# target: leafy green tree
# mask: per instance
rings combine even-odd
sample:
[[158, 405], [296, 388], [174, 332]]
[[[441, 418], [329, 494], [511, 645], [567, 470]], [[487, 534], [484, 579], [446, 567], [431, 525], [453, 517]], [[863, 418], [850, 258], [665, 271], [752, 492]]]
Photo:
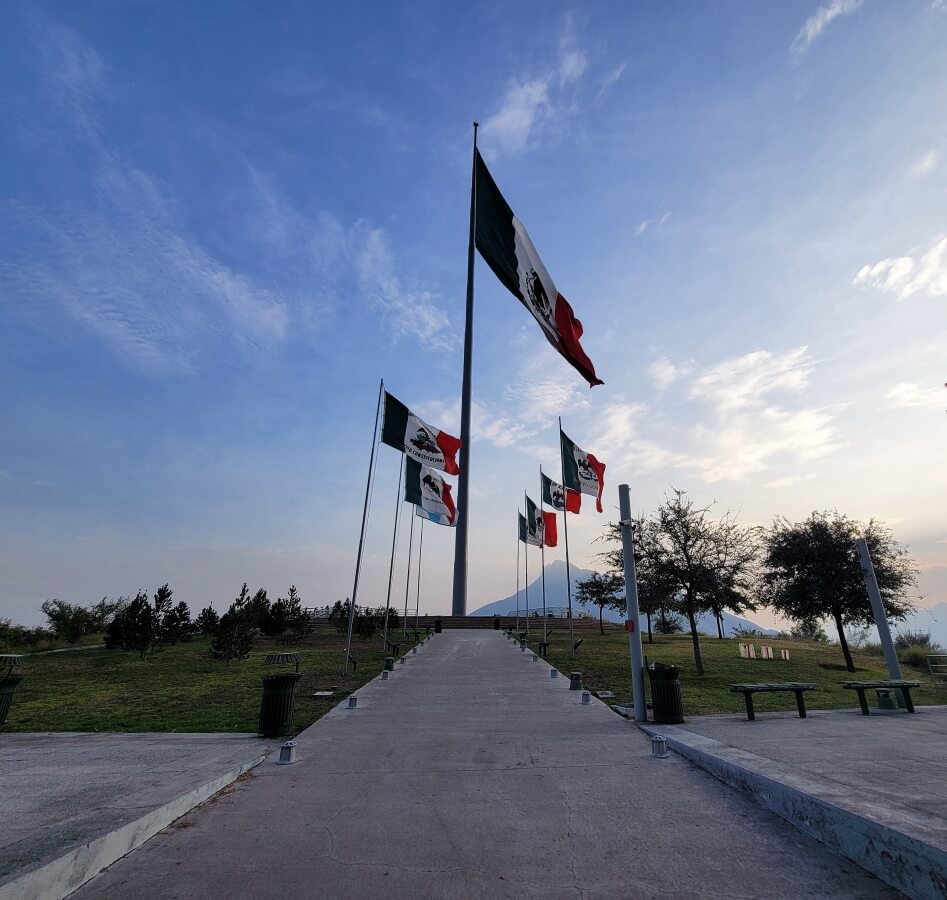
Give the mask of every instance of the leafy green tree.
[[244, 608], [238, 607], [236, 601], [220, 619], [211, 640], [210, 654], [213, 659], [226, 662], [228, 667], [233, 660], [241, 661], [248, 658], [252, 649], [257, 631]]
[[216, 630], [220, 620], [220, 616], [212, 606], [208, 605], [199, 614], [194, 624], [195, 631], [202, 636], [212, 636]]
[[796, 622], [811, 624], [830, 617], [834, 622], [848, 672], [855, 669], [844, 627], [873, 624], [874, 620], [865, 582], [854, 542], [860, 535], [866, 539], [888, 619], [903, 620], [914, 607], [904, 592], [916, 584], [917, 570], [907, 550], [895, 541], [890, 531], [873, 519], [864, 525], [836, 511], [815, 511], [805, 521], [793, 523], [784, 518], [777, 518], [766, 536], [763, 563], [763, 580], [768, 601], [778, 613]]
[[623, 579], [613, 574], [601, 574], [594, 571], [591, 575], [576, 584], [576, 598], [581, 605], [595, 605], [599, 607], [600, 629], [600, 634], [604, 634], [603, 614], [605, 606], [623, 613], [626, 607]]
[[44, 601], [41, 606], [42, 612], [46, 615], [50, 628], [57, 637], [71, 644], [75, 644], [85, 635], [93, 631], [93, 618], [89, 610], [79, 604], [72, 604], [55, 598]]
[[285, 634], [287, 641], [301, 641], [310, 635], [313, 629], [313, 624], [309, 613], [302, 605], [302, 601], [295, 586], [291, 584], [285, 601], [287, 626]]
[[344, 602], [336, 600], [329, 614], [328, 619], [329, 623], [340, 633], [346, 633], [347, 631], [350, 606], [350, 601], [348, 597]]
[[270, 610], [271, 604], [267, 596], [267, 592], [264, 588], [260, 588], [250, 599], [244, 602], [243, 610], [254, 628], [262, 631]]
[[159, 630], [155, 618], [155, 612], [145, 591], [139, 591], [136, 596], [112, 621], [106, 630], [105, 643], [107, 649], [118, 649], [138, 652], [143, 658], [156, 647], [157, 637]]
[[195, 627], [191, 620], [189, 607], [182, 601], [165, 613], [161, 625], [161, 632], [162, 642], [166, 644], [172, 644], [191, 641], [194, 633]]

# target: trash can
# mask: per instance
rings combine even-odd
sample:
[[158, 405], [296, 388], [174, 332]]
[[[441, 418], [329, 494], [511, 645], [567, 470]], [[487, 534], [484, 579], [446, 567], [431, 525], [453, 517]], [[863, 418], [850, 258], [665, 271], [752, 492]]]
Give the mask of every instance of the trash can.
[[264, 737], [278, 737], [292, 730], [294, 717], [296, 688], [301, 677], [300, 670], [300, 657], [298, 653], [275, 653], [267, 656], [264, 661], [264, 666], [286, 662], [295, 663], [296, 671], [292, 673], [284, 673], [262, 676], [263, 687], [260, 711], [258, 733]]
[[442, 633], [442, 619], [438, 618], [434, 620], [434, 634], [438, 634]]
[[653, 710], [653, 723], [658, 724], [680, 724], [684, 722], [681, 690], [679, 678], [681, 668], [660, 663], [653, 663], [648, 668]]
[[495, 615], [493, 624], [494, 630], [500, 630], [501, 626], [501, 620], [499, 615]]
[[[4, 725], [9, 712], [16, 687], [24, 676], [13, 675], [12, 670], [15, 665], [19, 664], [22, 659], [22, 655], [5, 654], [0, 656], [0, 728]], [[2, 672], [5, 667], [6, 671]]]

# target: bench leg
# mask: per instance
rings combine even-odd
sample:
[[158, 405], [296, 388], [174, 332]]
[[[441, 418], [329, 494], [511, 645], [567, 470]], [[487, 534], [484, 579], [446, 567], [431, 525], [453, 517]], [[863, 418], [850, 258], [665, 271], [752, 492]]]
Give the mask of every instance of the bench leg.
[[901, 690], [905, 705], [909, 713], [915, 713], [914, 705], [910, 696], [910, 687], [904, 687], [899, 690]]
[[745, 697], [746, 709], [748, 721], [755, 721], [755, 715], [752, 694], [750, 693], [745, 693], [744, 696]]
[[856, 689], [862, 714], [866, 716], [870, 715], [867, 699], [865, 693], [865, 689]]
[[806, 718], [806, 712], [804, 695], [802, 691], [797, 691], [795, 692], [799, 718]]

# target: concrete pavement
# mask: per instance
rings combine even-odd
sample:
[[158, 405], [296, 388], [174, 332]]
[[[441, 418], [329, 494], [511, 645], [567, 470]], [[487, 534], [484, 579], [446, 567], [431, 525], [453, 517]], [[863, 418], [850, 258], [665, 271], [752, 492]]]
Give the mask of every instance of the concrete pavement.
[[276, 745], [249, 735], [207, 734], [91, 734], [86, 733], [12, 734], [0, 737], [0, 900], [10, 897], [60, 897], [226, 785]]
[[76, 892], [75, 898], [146, 896], [152, 898], [279, 897], [545, 898], [666, 897], [897, 897], [897, 893], [681, 759], [652, 760], [648, 737], [597, 701], [583, 707], [565, 678], [550, 679], [550, 667], [513, 647], [499, 632], [478, 630], [438, 634], [385, 681], [377, 679], [359, 690], [357, 710], [338, 707], [298, 737], [299, 763], [287, 767], [268, 761], [224, 795], [209, 801]]

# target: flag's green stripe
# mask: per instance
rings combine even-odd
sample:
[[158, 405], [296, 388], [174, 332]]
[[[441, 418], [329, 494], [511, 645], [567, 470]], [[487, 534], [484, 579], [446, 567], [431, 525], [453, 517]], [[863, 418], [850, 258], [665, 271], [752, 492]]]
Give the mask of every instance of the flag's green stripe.
[[519, 540], [525, 543], [527, 540], [527, 523], [525, 518], [522, 514], [518, 514], [519, 534]]
[[[476, 246], [481, 255], [504, 286], [521, 300], [513, 223], [513, 212], [502, 195], [478, 151], [476, 155]], [[550, 302], [555, 302], [555, 298], [550, 298]]]
[[405, 489], [404, 500], [417, 506], [422, 506], [421, 477], [421, 464], [407, 455], [405, 458]]
[[403, 452], [405, 444], [405, 434], [409, 412], [408, 408], [389, 393], [385, 392], [385, 401], [382, 437], [383, 442]]
[[537, 529], [537, 510], [536, 505], [528, 496], [526, 499], [526, 507], [529, 530], [531, 534], [535, 533]]
[[575, 444], [568, 438], [564, 432], [560, 432], [561, 436], [561, 446], [563, 469], [564, 487], [577, 491], [581, 491], [581, 481], [579, 477], [578, 468], [575, 456]]
[[551, 485], [552, 483], [550, 478], [544, 474], [542, 474], [542, 502], [550, 506], [554, 506], [554, 505], [551, 495]]

